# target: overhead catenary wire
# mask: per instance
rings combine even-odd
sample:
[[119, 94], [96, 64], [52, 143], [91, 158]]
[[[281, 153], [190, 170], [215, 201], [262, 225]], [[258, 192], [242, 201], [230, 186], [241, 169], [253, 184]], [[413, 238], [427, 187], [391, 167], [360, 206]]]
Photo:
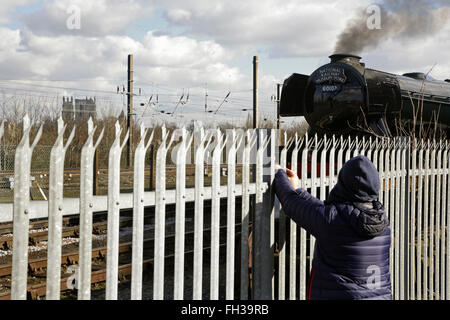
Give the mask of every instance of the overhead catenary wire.
[[215, 114], [217, 114], [218, 111], [221, 107], [227, 100], [226, 99], [230, 96], [231, 92], [229, 91], [223, 100], [218, 107], [214, 113]]
[[[44, 82], [48, 81], [57, 82], [73, 82], [82, 81], [105, 82], [124, 81], [119, 79], [78, 79], [60, 80], [54, 79], [50, 80], [40, 79], [0, 79], [0, 82], [12, 82], [18, 85], [25, 86], [29, 86], [47, 88], [68, 90], [81, 91], [101, 92], [111, 94], [117, 94], [117, 91], [112, 91], [100, 89], [93, 89], [62, 86], [45, 85], [43, 84], [27, 83], [30, 82]], [[137, 88], [141, 87], [136, 84], [144, 84], [149, 85], [158, 89], [162, 89], [168, 91], [175, 91], [179, 89], [172, 87], [159, 85], [157, 84], [139, 81], [134, 81]], [[228, 90], [233, 92], [233, 94], [244, 93], [250, 93], [252, 89], [244, 89], [242, 90]], [[208, 88], [209, 92], [214, 91], [219, 92], [224, 90], [218, 89], [214, 89]], [[205, 89], [205, 87], [195, 86], [188, 86], [192, 89], [199, 88]], [[251, 101], [251, 98], [245, 99]], [[244, 99], [243, 97], [238, 99]]]
[[183, 93], [178, 102], [176, 106], [175, 107], [174, 111], [172, 113], [172, 117], [176, 111], [178, 107], [181, 103], [184, 96], [184, 93]]
[[[235, 115], [241, 113], [243, 108], [250, 108], [251, 98], [246, 96], [246, 93], [250, 93], [251, 89], [233, 90], [228, 91], [224, 99], [220, 94], [221, 89], [214, 89], [204, 86], [189, 86], [194, 91], [183, 92], [184, 97], [175, 101], [168, 101], [171, 97], [180, 96], [177, 92], [179, 88], [158, 85], [153, 82], [151, 84], [153, 93], [147, 93], [145, 88], [143, 88], [139, 99], [150, 101], [145, 104], [140, 103], [143, 108], [139, 112], [142, 118], [146, 117], [149, 108], [153, 108], [150, 116], [161, 114], [171, 114], [170, 112], [159, 110], [165, 106], [170, 108], [170, 105], [175, 104], [174, 113], [186, 113], [197, 112], [200, 108], [204, 112], [216, 114], [219, 112], [229, 115]], [[111, 107], [118, 107], [119, 103], [123, 105], [123, 100], [118, 97], [116, 90], [112, 91], [97, 89], [80, 88], [73, 86], [68, 86], [46, 85], [45, 80], [39, 81], [33, 81], [39, 83], [30, 83], [26, 80], [16, 81], [12, 81], [0, 80], [0, 89], [4, 89], [3, 103], [12, 96], [17, 95], [28, 97], [35, 97], [39, 99], [54, 99], [54, 95], [60, 97], [49, 104], [56, 107], [62, 97], [69, 95], [76, 97], [76, 96], [66, 91], [79, 91], [79, 96], [83, 96], [83, 92], [91, 92], [95, 93], [96, 101], [102, 103], [111, 103]], [[267, 101], [268, 102], [261, 101], [260, 104], [262, 108], [273, 108], [273, 102]], [[215, 101], [220, 104], [214, 112], [208, 110]], [[179, 105], [187, 106], [188, 101], [188, 108], [183, 108], [182, 112]], [[156, 95], [156, 103], [153, 89], [159, 91]], [[205, 91], [202, 93], [194, 88], [201, 88]], [[221, 111], [225, 106], [227, 111]], [[141, 81], [140, 84], [146, 84]]]
[[[41, 85], [37, 85], [25, 83], [17, 83], [18, 85], [25, 86], [37, 87], [42, 88], [47, 88], [65, 90], [69, 90], [85, 92], [103, 93], [110, 94], [117, 94], [117, 91], [111, 91], [95, 89], [75, 88], [71, 87], [51, 86]], [[11, 90], [15, 90], [30, 91], [46, 93], [48, 94], [48, 91], [40, 91], [33, 89], [26, 89], [22, 87], [4, 87], [4, 86], [0, 88]], [[239, 100], [245, 102], [251, 102], [251, 98], [237, 97], [239, 96], [234, 95], [233, 100]], [[178, 93], [162, 93], [159, 95], [166, 96], [178, 96]], [[208, 98], [213, 98], [218, 100], [222, 97], [217, 95], [212, 95], [208, 93]], [[189, 91], [189, 96], [195, 98], [199, 98], [203, 95], [190, 93]], [[152, 95], [141, 94], [142, 97], [149, 97]], [[175, 90], [175, 88], [173, 88], [169, 90]], [[265, 104], [270, 105], [270, 102]], [[233, 94], [237, 93], [233, 91]]]
[[[67, 90], [78, 91], [91, 92], [95, 92], [111, 94], [116, 94], [116, 92], [114, 91], [110, 91], [95, 89], [78, 88], [68, 87], [53, 86], [37, 84], [33, 84], [20, 82], [15, 82], [16, 84], [24, 86], [38, 87], [43, 88], [56, 89]], [[3, 81], [1, 80], [0, 80], [1, 83]]]
[[[12, 88], [4, 87], [0, 87], [0, 90], [2, 90], [4, 96], [9, 96], [10, 100], [12, 96], [20, 96], [53, 99], [57, 96], [61, 99], [64, 95], [57, 93], [51, 93], [44, 91], [34, 89]], [[97, 101], [114, 102], [119, 102], [119, 100], [123, 102], [124, 97], [120, 98], [114, 96], [109, 95], [101, 96], [96, 95], [95, 97]], [[227, 97], [227, 108], [233, 107], [233, 105], [237, 105], [245, 108], [250, 106], [246, 105], [245, 101], [240, 100], [235, 98], [229, 99], [231, 97]], [[151, 103], [161, 104], [165, 105], [174, 103], [178, 104], [179, 100], [175, 102], [165, 101], [160, 102], [159, 95], [159, 94], [156, 95], [156, 102]], [[263, 106], [272, 107], [274, 103], [268, 102], [263, 104]], [[189, 98], [189, 105], [193, 106], [197, 104], [191, 102], [191, 98]], [[198, 101], [199, 105], [202, 102], [198, 99], [192, 101]], [[147, 98], [147, 95], [143, 94], [142, 98]], [[153, 96], [149, 95], [148, 97], [149, 99]], [[182, 105], [186, 102], [181, 101]], [[219, 102], [219, 99], [213, 99]], [[170, 97], [163, 94], [163, 96]], [[202, 104], [200, 105], [203, 107], [205, 106]], [[84, 97], [81, 94], [80, 97]], [[194, 96], [194, 98], [199, 96]], [[153, 99], [155, 98], [154, 94]], [[223, 105], [220, 107], [223, 108]], [[15, 91], [22, 91], [18, 92]]]

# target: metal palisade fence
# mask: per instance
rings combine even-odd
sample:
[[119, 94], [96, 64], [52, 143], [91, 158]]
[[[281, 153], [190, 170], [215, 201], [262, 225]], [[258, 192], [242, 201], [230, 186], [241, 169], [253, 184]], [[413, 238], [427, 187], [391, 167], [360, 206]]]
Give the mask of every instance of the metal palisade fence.
[[[58, 120], [58, 137], [51, 152], [49, 171], [49, 201], [30, 201], [30, 174], [32, 154], [43, 130], [40, 130], [30, 145], [30, 123], [26, 116], [23, 122], [23, 137], [15, 152], [14, 185], [14, 204], [0, 204], [0, 222], [13, 222], [13, 248], [11, 290], [11, 299], [26, 299], [28, 288], [28, 235], [31, 219], [48, 218], [46, 299], [59, 299], [62, 287], [61, 264], [63, 216], [79, 215], [79, 254], [77, 274], [78, 299], [91, 299], [93, 232], [93, 213], [107, 211], [106, 299], [119, 299], [120, 252], [120, 210], [132, 210], [131, 288], [128, 295], [132, 299], [306, 299], [307, 282], [311, 268], [315, 239], [286, 217], [271, 188], [277, 163], [290, 168], [300, 176], [301, 186], [321, 200], [325, 200], [332, 187], [336, 184], [339, 171], [343, 164], [352, 157], [361, 154], [367, 156], [377, 167], [381, 178], [380, 200], [385, 206], [392, 232], [390, 263], [394, 299], [450, 299], [450, 239], [448, 228], [450, 220], [449, 141], [419, 141], [404, 137], [394, 138], [321, 137], [295, 136], [291, 138], [272, 129], [233, 129], [224, 131], [196, 126], [192, 131], [182, 128], [170, 131], [163, 127], [156, 151], [155, 176], [155, 191], [144, 190], [144, 175], [146, 154], [155, 134], [142, 126], [134, 154], [132, 193], [122, 193], [120, 189], [121, 169], [120, 158], [129, 136], [116, 124], [114, 141], [109, 151], [108, 178], [108, 194], [99, 196], [93, 194], [93, 156], [103, 134], [103, 130], [94, 142], [95, 127], [89, 119], [87, 139], [81, 153], [80, 198], [63, 198], [65, 153], [75, 134], [75, 129], [64, 140], [65, 126], [63, 120]], [[176, 165], [176, 189], [166, 189], [166, 163], [169, 156]], [[175, 205], [173, 234], [168, 231], [167, 205]], [[194, 187], [186, 187], [187, 166], [194, 166]], [[151, 251], [145, 245], [145, 233], [149, 226], [153, 231]], [[187, 203], [194, 203], [191, 225], [186, 209]], [[148, 208], [153, 208], [150, 227], [146, 222]], [[150, 259], [152, 268], [142, 267]]]
[[[419, 141], [404, 137], [377, 139], [352, 137], [326, 138], [309, 137], [287, 139], [286, 134], [280, 154], [280, 166], [286, 166], [289, 162], [299, 165], [290, 167], [300, 176], [301, 187], [306, 189], [321, 200], [325, 200], [329, 192], [337, 182], [337, 175], [345, 162], [356, 155], [365, 155], [373, 162], [379, 172], [381, 183], [379, 194], [380, 201], [384, 204], [391, 228], [390, 272], [394, 300], [438, 300], [450, 299], [450, 237], [448, 229], [450, 218], [450, 190], [448, 177], [450, 169], [449, 152], [449, 141]], [[314, 238], [287, 218], [281, 213], [279, 221], [278, 290], [274, 297], [280, 299], [305, 299], [307, 278], [311, 267]], [[275, 202], [276, 211], [280, 213], [280, 204]], [[289, 160], [288, 151], [294, 149]], [[297, 161], [300, 156], [302, 161]]]

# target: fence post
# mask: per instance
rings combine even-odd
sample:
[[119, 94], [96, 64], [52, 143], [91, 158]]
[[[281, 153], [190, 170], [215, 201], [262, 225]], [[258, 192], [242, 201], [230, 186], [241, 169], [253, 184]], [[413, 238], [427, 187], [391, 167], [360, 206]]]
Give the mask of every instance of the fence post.
[[206, 135], [203, 127], [197, 127], [197, 132], [194, 133], [194, 144], [196, 145], [195, 154], [195, 199], [194, 234], [193, 285], [193, 300], [202, 300], [203, 252], [204, 205], [204, 173], [205, 151], [208, 147], [211, 141], [211, 135]]
[[403, 290], [400, 294], [400, 298], [404, 300], [409, 298], [409, 278], [410, 244], [410, 232], [409, 232], [411, 216], [409, 206], [410, 202], [410, 180], [409, 182], [410, 171], [411, 141], [409, 137], [404, 137], [403, 139], [401, 157], [401, 196], [402, 200], [401, 219], [401, 227], [400, 232], [401, 240], [401, 250], [402, 251], [400, 262], [400, 272]]
[[40, 138], [42, 133], [42, 125], [40, 128], [31, 146], [29, 137], [31, 126], [28, 115], [25, 115], [23, 122], [23, 131], [24, 133], [20, 142], [16, 149], [14, 171], [14, 181], [15, 185], [14, 190], [13, 229], [13, 246], [11, 296], [11, 300], [25, 300], [27, 295], [28, 248], [29, 227], [30, 197], [30, 176], [32, 152]]
[[219, 259], [220, 213], [220, 168], [222, 151], [226, 144], [227, 138], [226, 136], [224, 143], [222, 140], [223, 136], [219, 128], [216, 132], [215, 143], [216, 143], [213, 154], [212, 161], [212, 186], [211, 184], [212, 191], [211, 195], [212, 199], [211, 201], [212, 205], [211, 214], [211, 255], [210, 284], [210, 300], [217, 300], [219, 297]]
[[241, 291], [240, 300], [248, 300], [249, 269], [249, 247], [248, 243], [249, 233], [249, 224], [250, 202], [249, 188], [250, 180], [250, 168], [251, 152], [256, 142], [256, 131], [250, 129], [246, 131], [246, 141], [243, 152], [242, 179], [242, 195], [241, 240], [241, 285], [240, 289]]
[[379, 173], [380, 177], [379, 201], [385, 206], [384, 195], [383, 191], [384, 187], [384, 178], [385, 180], [384, 172], [384, 159], [385, 161], [384, 154], [384, 150], [383, 139], [379, 139], [382, 140], [378, 142], [378, 139], [376, 145], [375, 155], [377, 155], [378, 160], [378, 164], [377, 169]]
[[[314, 197], [317, 197], [317, 188], [319, 184], [319, 180], [317, 177], [317, 154], [323, 142], [322, 138], [320, 142], [316, 133], [314, 139], [314, 147], [311, 154], [311, 190], [310, 194]], [[313, 254], [315, 246], [315, 237], [311, 234], [309, 234], [310, 240], [309, 246], [310, 248], [309, 271], [310, 273], [312, 269], [313, 258]], [[348, 156], [350, 156], [350, 152], [348, 152]]]
[[175, 255], [174, 278], [174, 300], [182, 300], [184, 291], [184, 262], [185, 240], [185, 209], [186, 187], [185, 189], [186, 181], [186, 153], [189, 148], [193, 138], [193, 134], [189, 135], [184, 126], [181, 130], [181, 140], [178, 146], [176, 157], [176, 205], [175, 238]]
[[[286, 280], [286, 225], [287, 217], [281, 209], [281, 204], [277, 198], [275, 198], [275, 214], [279, 213], [279, 240], [278, 247], [279, 255], [278, 278], [278, 300], [285, 300]], [[280, 153], [280, 165], [283, 169], [287, 167], [287, 153], [291, 146], [293, 141], [291, 137], [288, 141], [286, 131], [283, 137], [284, 143], [283, 148]]]
[[343, 165], [344, 159], [343, 161], [344, 151], [348, 142], [348, 140], [344, 139], [342, 135], [340, 137], [340, 147], [338, 151], [337, 158], [337, 173], [338, 175]]
[[424, 243], [423, 256], [424, 254], [423, 265], [424, 270], [423, 279], [423, 299], [427, 301], [429, 296], [428, 291], [429, 291], [428, 284], [428, 266], [429, 260], [428, 256], [429, 252], [429, 242], [428, 235], [429, 227], [428, 223], [429, 205], [429, 189], [430, 167], [430, 151], [431, 145], [429, 139], [425, 146], [426, 146], [425, 153], [424, 178], [424, 194], [423, 215], [424, 219], [423, 226], [423, 239]]
[[64, 164], [65, 153], [74, 136], [75, 128], [73, 128], [65, 146], [63, 142], [64, 132], [66, 128], [61, 117], [58, 121], [58, 136], [51, 152], [50, 159], [48, 214], [48, 239], [46, 293], [46, 300], [60, 300], [61, 257], [62, 225], [63, 207]]
[[429, 228], [429, 248], [430, 260], [429, 264], [430, 268], [429, 279], [429, 290], [430, 294], [429, 296], [430, 300], [435, 300], [435, 294], [434, 281], [435, 273], [434, 275], [435, 261], [434, 256], [435, 252], [434, 243], [435, 221], [435, 203], [436, 181], [436, 141], [433, 139], [432, 144], [430, 171], [431, 180], [430, 185], [430, 197], [429, 201], [430, 205]]
[[394, 257], [395, 253], [394, 248], [394, 243], [395, 231], [394, 224], [395, 210], [394, 206], [395, 202], [394, 186], [395, 170], [395, 140], [388, 139], [388, 144], [386, 154], [387, 159], [386, 162], [386, 167], [385, 174], [388, 185], [386, 188], [386, 197], [389, 201], [386, 205], [386, 211], [390, 224], [391, 237], [390, 252], [389, 260], [391, 281], [392, 293], [393, 299], [397, 299], [396, 295], [397, 289], [395, 285], [394, 262]]
[[409, 199], [410, 203], [409, 207], [410, 207], [409, 213], [410, 217], [410, 229], [409, 242], [411, 247], [410, 250], [410, 271], [409, 275], [410, 283], [410, 293], [409, 299], [414, 300], [416, 299], [416, 295], [415, 291], [416, 285], [415, 286], [416, 276], [416, 270], [419, 271], [417, 268], [415, 259], [416, 253], [415, 242], [416, 244], [416, 235], [415, 235], [417, 223], [416, 216], [416, 200], [418, 196], [416, 192], [417, 183], [416, 178], [418, 177], [416, 167], [417, 169], [417, 141], [418, 140], [414, 139], [413, 148], [409, 150], [411, 151], [410, 162], [407, 167], [408, 172], [407, 175], [407, 180], [411, 179], [411, 195]]
[[268, 152], [268, 156], [266, 161], [264, 163], [266, 168], [264, 173], [271, 176], [266, 177], [268, 188], [269, 196], [266, 200], [266, 203], [270, 209], [270, 237], [271, 259], [270, 269], [272, 273], [272, 282], [271, 280], [272, 292], [271, 299], [274, 299], [275, 280], [274, 265], [275, 239], [275, 210], [274, 206], [275, 194], [274, 190], [271, 186], [275, 176], [275, 164], [279, 162], [279, 131], [272, 129], [267, 132], [270, 134], [269, 143], [270, 148]]
[[446, 189], [445, 166], [445, 141], [440, 140], [440, 147], [442, 151], [440, 157], [440, 164], [439, 168], [441, 184], [441, 189], [440, 194], [442, 194], [442, 197], [440, 205], [440, 224], [438, 232], [440, 244], [440, 270], [439, 274], [440, 282], [440, 300], [445, 300], [445, 238], [445, 210], [446, 200], [445, 193]]
[[[417, 217], [417, 243], [422, 243], [422, 229], [423, 231], [422, 223], [423, 211], [422, 211], [424, 188], [424, 161], [424, 142], [425, 141], [421, 140], [418, 158], [418, 182]], [[422, 247], [417, 245], [417, 257], [416, 261], [417, 277], [417, 300], [422, 300], [422, 272], [425, 272], [424, 263], [422, 259], [422, 252], [427, 252], [426, 250], [422, 251]]]
[[234, 300], [235, 258], [235, 230], [236, 226], [235, 211], [235, 198], [236, 188], [235, 184], [236, 168], [236, 153], [242, 142], [243, 136], [236, 134], [236, 130], [234, 128], [230, 133], [229, 141], [231, 142], [227, 155], [227, 166], [228, 170], [227, 175], [227, 233], [226, 274], [226, 300]]
[[[289, 283], [290, 281], [289, 290], [289, 300], [295, 300], [296, 296], [296, 277], [297, 245], [297, 224], [291, 219], [289, 219], [290, 235], [290, 245], [289, 274]], [[295, 174], [299, 174], [297, 172], [298, 153], [303, 141], [299, 138], [297, 132], [294, 137], [295, 145], [291, 155], [291, 169]], [[300, 265], [302, 262], [300, 260]]]
[[[306, 288], [307, 278], [306, 280], [307, 270], [307, 263], [306, 265], [307, 257], [307, 233], [304, 228], [300, 228], [300, 244], [299, 249], [300, 253], [299, 270], [299, 300], [306, 300], [307, 289]], [[307, 182], [308, 178], [308, 157], [310, 148], [313, 141], [309, 139], [307, 132], [304, 137], [305, 143], [304, 147], [302, 151], [301, 166], [301, 175], [300, 186], [305, 190], [309, 187]], [[290, 299], [295, 299], [295, 293], [294, 296]], [[292, 220], [290, 224], [294, 223]]]
[[436, 300], [440, 300], [441, 296], [440, 283], [440, 248], [440, 243], [441, 221], [441, 199], [442, 195], [441, 190], [441, 182], [442, 172], [441, 168], [442, 162], [442, 140], [439, 140], [438, 146], [436, 170], [436, 197], [435, 218], [436, 220], [434, 236], [435, 236], [435, 250], [436, 254], [435, 265], [435, 282]]
[[[446, 270], [450, 268], [446, 267], [446, 237], [448, 237], [448, 231], [449, 222], [446, 218], [446, 214], [447, 200], [446, 190], [448, 187], [447, 176], [448, 178], [447, 164], [448, 146], [447, 141], [444, 141], [442, 146], [443, 150], [442, 167], [442, 186], [441, 219], [441, 265], [440, 272], [441, 284], [441, 300], [446, 300]], [[449, 298], [447, 295], [447, 299]]]
[[447, 193], [446, 197], [447, 201], [446, 210], [446, 221], [447, 225], [445, 242], [446, 240], [446, 267], [447, 265], [446, 272], [446, 284], [445, 288], [446, 291], [445, 296], [447, 300], [450, 300], [450, 229], [449, 231], [450, 223], [450, 186], [448, 186], [448, 181], [450, 181], [450, 151], [449, 153], [450, 145], [450, 141], [447, 141], [446, 148], [446, 160], [447, 164], [446, 168], [447, 172], [446, 176], [447, 180]]
[[394, 274], [395, 286], [394, 284], [395, 292], [395, 300], [402, 300], [403, 284], [403, 280], [401, 271], [401, 267], [402, 251], [403, 245], [401, 235], [401, 219], [402, 217], [400, 211], [404, 204], [404, 199], [401, 198], [401, 182], [401, 155], [402, 143], [399, 137], [395, 139], [396, 143], [395, 158], [395, 169], [393, 174], [395, 178], [395, 183], [391, 186], [394, 190], [393, 191], [391, 200], [394, 202], [394, 208], [392, 217], [394, 218], [394, 248], [395, 252], [394, 257]]
[[[265, 133], [263, 129], [257, 129], [258, 132], [256, 166], [256, 184], [255, 207], [255, 214], [253, 218], [253, 239], [252, 243], [253, 247], [252, 253], [253, 283], [252, 287], [253, 291], [253, 299], [258, 300], [267, 300], [272, 299], [273, 289], [273, 248], [271, 242], [271, 217], [273, 214], [273, 197], [270, 186], [273, 178], [274, 172], [275, 153], [274, 150], [276, 138], [270, 131]], [[267, 148], [270, 142], [271, 144], [267, 151], [269, 161], [264, 162], [264, 152]], [[265, 191], [263, 186], [263, 182], [267, 183], [269, 188]]]
[[166, 192], [166, 182], [165, 178], [166, 172], [166, 158], [167, 152], [174, 140], [174, 136], [173, 133], [167, 146], [166, 144], [169, 134], [164, 126], [161, 129], [162, 133], [161, 143], [158, 149], [156, 157], [155, 196], [155, 229], [154, 252], [153, 295], [153, 300], [162, 300], [164, 297], [164, 272], [165, 220]]
[[335, 166], [335, 161], [336, 159], [335, 154], [336, 150], [336, 146], [338, 142], [335, 136], [336, 135], [332, 135], [331, 141], [331, 146], [329, 156], [329, 171], [328, 169], [329, 175], [329, 189], [330, 191], [334, 187], [337, 182], [337, 177], [334, 176]]
[[146, 144], [145, 140], [148, 130], [144, 129], [144, 125], [141, 123], [140, 132], [140, 141], [135, 151], [134, 158], [133, 204], [133, 227], [132, 250], [132, 263], [131, 286], [131, 300], [138, 300], [142, 299], [142, 275], [144, 227], [144, 194], [145, 156], [148, 148], [153, 139], [154, 131], [153, 131]]
[[110, 149], [108, 165], [108, 205], [107, 228], [107, 257], [106, 280], [106, 300], [117, 300], [118, 283], [119, 245], [120, 209], [120, 163], [122, 150], [127, 142], [129, 136], [129, 132], [128, 130], [121, 145], [120, 143], [121, 129], [118, 121], [115, 122], [115, 139]]
[[95, 146], [93, 141], [96, 128], [93, 124], [92, 118], [89, 118], [88, 123], [88, 137], [86, 142], [81, 151], [80, 180], [80, 230], [79, 253], [79, 277], [78, 300], [90, 300], [91, 278], [92, 241], [93, 187], [93, 159], [95, 150], [103, 137], [104, 129], [101, 132], [95, 144]]
[[[324, 134], [323, 141], [323, 148], [321, 152], [320, 169], [320, 200], [325, 201], [326, 195], [326, 165], [327, 153], [333, 141], [328, 138]], [[330, 174], [329, 181], [329, 185], [331, 185], [331, 172]], [[327, 167], [330, 168], [330, 165]]]

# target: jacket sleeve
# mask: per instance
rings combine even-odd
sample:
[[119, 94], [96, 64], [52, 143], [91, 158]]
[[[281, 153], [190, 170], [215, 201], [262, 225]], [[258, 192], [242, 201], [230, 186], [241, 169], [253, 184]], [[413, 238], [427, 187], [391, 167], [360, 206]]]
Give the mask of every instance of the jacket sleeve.
[[294, 190], [291, 185], [285, 171], [281, 169], [275, 173], [274, 186], [275, 192], [282, 206], [284, 213], [297, 223], [301, 227], [313, 235], [318, 236], [325, 228], [330, 222], [335, 212], [334, 207], [329, 206], [325, 206], [323, 202], [314, 197], [305, 190], [301, 188]]

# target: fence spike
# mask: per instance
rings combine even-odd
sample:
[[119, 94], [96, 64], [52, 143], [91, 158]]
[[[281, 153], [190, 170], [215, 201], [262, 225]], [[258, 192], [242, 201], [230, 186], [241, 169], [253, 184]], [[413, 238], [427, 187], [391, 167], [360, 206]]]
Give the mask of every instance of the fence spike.
[[64, 152], [66, 152], [69, 146], [73, 140], [73, 139], [75, 135], [75, 125], [72, 129], [72, 130], [67, 140], [65, 145], [64, 146]]
[[[154, 130], [152, 130], [152, 132], [145, 145], [145, 149], [147, 150], [151, 144], [153, 140], [154, 136]], [[143, 138], [144, 140], [145, 138], [146, 134], [147, 136], [148, 131], [147, 129]]]
[[29, 136], [31, 128], [28, 114], [25, 114], [23, 121], [23, 135], [21, 140], [16, 149], [14, 171], [14, 180], [15, 184], [14, 193], [13, 220], [13, 249], [11, 283], [11, 298], [14, 300], [25, 300], [27, 295], [28, 248], [29, 221], [30, 205], [30, 174], [33, 149], [40, 138], [42, 131], [42, 125], [36, 136], [32, 145], [30, 147], [30, 138]]
[[142, 295], [143, 260], [144, 220], [144, 199], [145, 155], [153, 139], [154, 129], [152, 132], [146, 144], [144, 142], [149, 130], [144, 128], [143, 123], [140, 128], [141, 130], [140, 140], [134, 154], [134, 166], [133, 197], [133, 215], [132, 248], [132, 262], [131, 285], [131, 300], [142, 300]]
[[60, 300], [61, 264], [62, 217], [64, 213], [63, 198], [64, 170], [64, 159], [67, 148], [73, 138], [74, 128], [65, 146], [63, 143], [64, 133], [67, 126], [60, 116], [57, 123], [58, 129], [58, 135], [51, 152], [50, 160], [49, 179], [48, 221], [48, 237], [47, 260], [46, 300]]
[[91, 293], [91, 273], [92, 241], [92, 229], [93, 199], [93, 163], [95, 151], [102, 138], [103, 138], [104, 128], [102, 130], [95, 144], [93, 144], [93, 139], [96, 128], [93, 124], [92, 117], [90, 117], [88, 121], [88, 137], [81, 151], [80, 178], [80, 233], [79, 256], [79, 281], [78, 300], [89, 300]]

